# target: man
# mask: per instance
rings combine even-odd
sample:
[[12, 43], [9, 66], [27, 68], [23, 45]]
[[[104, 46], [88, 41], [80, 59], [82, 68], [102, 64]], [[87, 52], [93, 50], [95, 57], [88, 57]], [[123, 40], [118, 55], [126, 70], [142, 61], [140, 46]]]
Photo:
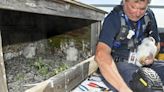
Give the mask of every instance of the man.
[[[123, 0], [122, 4], [118, 6], [116, 6], [113, 10], [105, 19], [103, 25], [102, 30], [100, 34], [99, 41], [96, 48], [95, 59], [98, 64], [101, 73], [107, 82], [109, 84], [119, 92], [132, 92], [132, 91], [129, 86], [129, 81], [132, 80], [132, 74], [139, 68], [136, 64], [129, 63], [128, 59], [132, 57], [132, 53], [135, 53], [137, 47], [145, 37], [152, 37], [155, 39], [156, 45], [159, 51], [160, 47], [160, 43], [159, 45], [160, 40], [157, 27], [156, 21], [153, 13], [148, 7], [149, 2], [150, 4], [150, 0]], [[154, 62], [153, 61], [154, 58], [149, 58], [150, 56], [144, 61], [147, 62], [147, 66], [153, 69], [157, 72], [161, 79], [164, 84], [164, 72], [163, 74], [164, 68], [164, 63], [160, 61]]]

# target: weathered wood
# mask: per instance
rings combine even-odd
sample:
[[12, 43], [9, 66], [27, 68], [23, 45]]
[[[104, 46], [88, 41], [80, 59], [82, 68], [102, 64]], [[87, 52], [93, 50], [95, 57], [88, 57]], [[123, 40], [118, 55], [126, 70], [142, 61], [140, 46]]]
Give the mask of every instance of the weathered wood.
[[[73, 20], [79, 19], [80, 23], [83, 21], [85, 24], [89, 25], [92, 23], [96, 23], [92, 25], [92, 34], [97, 33], [97, 31], [100, 31], [101, 20], [104, 18], [104, 14], [108, 12], [106, 12], [91, 6], [83, 4], [79, 2], [72, 0], [0, 0], [0, 9], [3, 13], [7, 11], [11, 10], [9, 14], [5, 13], [11, 16], [12, 12], [11, 11], [19, 11], [23, 13], [25, 12], [30, 14], [29, 16], [36, 13], [40, 15], [50, 15], [57, 16], [61, 18], [65, 17], [66, 20], [66, 18], [70, 18]], [[93, 73], [97, 68], [97, 66], [93, 58], [95, 57], [91, 57], [91, 58], [86, 60], [63, 72], [45, 81], [38, 84], [34, 87], [28, 90], [25, 91], [28, 92], [62, 92], [69, 91], [79, 84], [81, 82], [89, 75]], [[0, 38], [0, 64], [1, 62], [0, 69], [0, 92], [8, 92], [7, 87], [5, 71], [3, 57], [2, 46], [2, 42]], [[92, 35], [91, 41], [95, 40], [97, 36]], [[90, 47], [94, 48], [96, 42], [94, 41], [92, 46]], [[77, 22], [71, 21], [71, 23], [77, 24]], [[43, 20], [43, 17], [39, 17], [42, 18], [38, 20]], [[85, 22], [89, 20], [88, 24]], [[19, 13], [13, 13], [16, 15]], [[44, 30], [43, 29], [42, 26], [40, 29]], [[35, 17], [37, 16], [33, 16], [31, 17]], [[78, 27], [75, 28], [79, 28], [79, 25]], [[50, 22], [49, 20], [48, 23]], [[50, 21], [53, 22], [55, 21]], [[41, 22], [44, 23], [46, 22]], [[93, 31], [96, 30], [95, 32]]]
[[6, 3], [6, 0], [0, 0], [0, 3]]
[[100, 22], [92, 23], [91, 26], [91, 40], [92, 44], [91, 45], [91, 50], [93, 51], [90, 51], [94, 54], [95, 53], [95, 49], [97, 42], [100, 30], [101, 30], [101, 22], [103, 21], [98, 21]]
[[94, 60], [94, 56], [84, 61], [82, 61], [82, 62], [67, 70], [62, 72], [59, 74], [43, 82], [42, 82], [35, 86], [30, 89], [29, 89], [24, 92], [68, 92], [72, 90], [74, 88], [80, 83], [88, 76], [90, 75], [97, 70], [98, 67], [95, 61]]
[[109, 13], [100, 9], [98, 8], [97, 8], [94, 6], [82, 3], [77, 0], [65, 0], [63, 1], [67, 1], [67, 2], [75, 4], [79, 6], [87, 8], [93, 10], [97, 12], [104, 13]]
[[4, 63], [2, 49], [2, 43], [1, 34], [1, 30], [0, 32], [0, 92], [8, 92], [7, 87], [6, 76]]
[[7, 0], [3, 2], [1, 0], [0, 3], [0, 8], [2, 9], [11, 10], [27, 12], [43, 14], [54, 15], [68, 17], [80, 18], [84, 19], [101, 20], [104, 18], [104, 15], [106, 12], [96, 8], [84, 4], [70, 0]]

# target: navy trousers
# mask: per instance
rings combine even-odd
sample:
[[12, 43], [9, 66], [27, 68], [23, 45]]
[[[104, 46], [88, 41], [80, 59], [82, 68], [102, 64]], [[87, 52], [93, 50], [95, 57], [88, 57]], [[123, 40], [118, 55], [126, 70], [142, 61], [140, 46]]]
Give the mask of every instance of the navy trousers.
[[[129, 87], [129, 83], [132, 79], [132, 76], [133, 74], [139, 67], [133, 64], [132, 64], [125, 62], [117, 62], [116, 64], [119, 72], [123, 78], [124, 80], [127, 84]], [[156, 72], [160, 77], [164, 85], [164, 61], [156, 61], [151, 65], [148, 67], [150, 68], [156, 71]], [[118, 92], [115, 88], [111, 86], [108, 82], [104, 80], [104, 83], [115, 92]]]

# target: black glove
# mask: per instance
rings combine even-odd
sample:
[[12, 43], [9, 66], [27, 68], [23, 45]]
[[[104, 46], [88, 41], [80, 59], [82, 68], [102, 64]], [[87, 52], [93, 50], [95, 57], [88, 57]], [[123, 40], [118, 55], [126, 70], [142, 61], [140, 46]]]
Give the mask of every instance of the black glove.
[[150, 68], [143, 67], [143, 68], [138, 69], [133, 75], [133, 79], [130, 83], [130, 86], [133, 91], [134, 92], [164, 92], [163, 87], [163, 85], [160, 78], [156, 72]]

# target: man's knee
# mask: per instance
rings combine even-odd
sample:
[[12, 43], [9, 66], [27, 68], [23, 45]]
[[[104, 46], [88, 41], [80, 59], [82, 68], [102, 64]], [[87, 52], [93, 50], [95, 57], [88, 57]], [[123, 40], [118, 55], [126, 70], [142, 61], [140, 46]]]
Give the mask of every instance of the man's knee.
[[117, 65], [118, 70], [125, 82], [129, 85], [129, 83], [132, 79], [132, 76], [136, 71], [139, 67], [133, 64], [124, 62], [119, 62]]

